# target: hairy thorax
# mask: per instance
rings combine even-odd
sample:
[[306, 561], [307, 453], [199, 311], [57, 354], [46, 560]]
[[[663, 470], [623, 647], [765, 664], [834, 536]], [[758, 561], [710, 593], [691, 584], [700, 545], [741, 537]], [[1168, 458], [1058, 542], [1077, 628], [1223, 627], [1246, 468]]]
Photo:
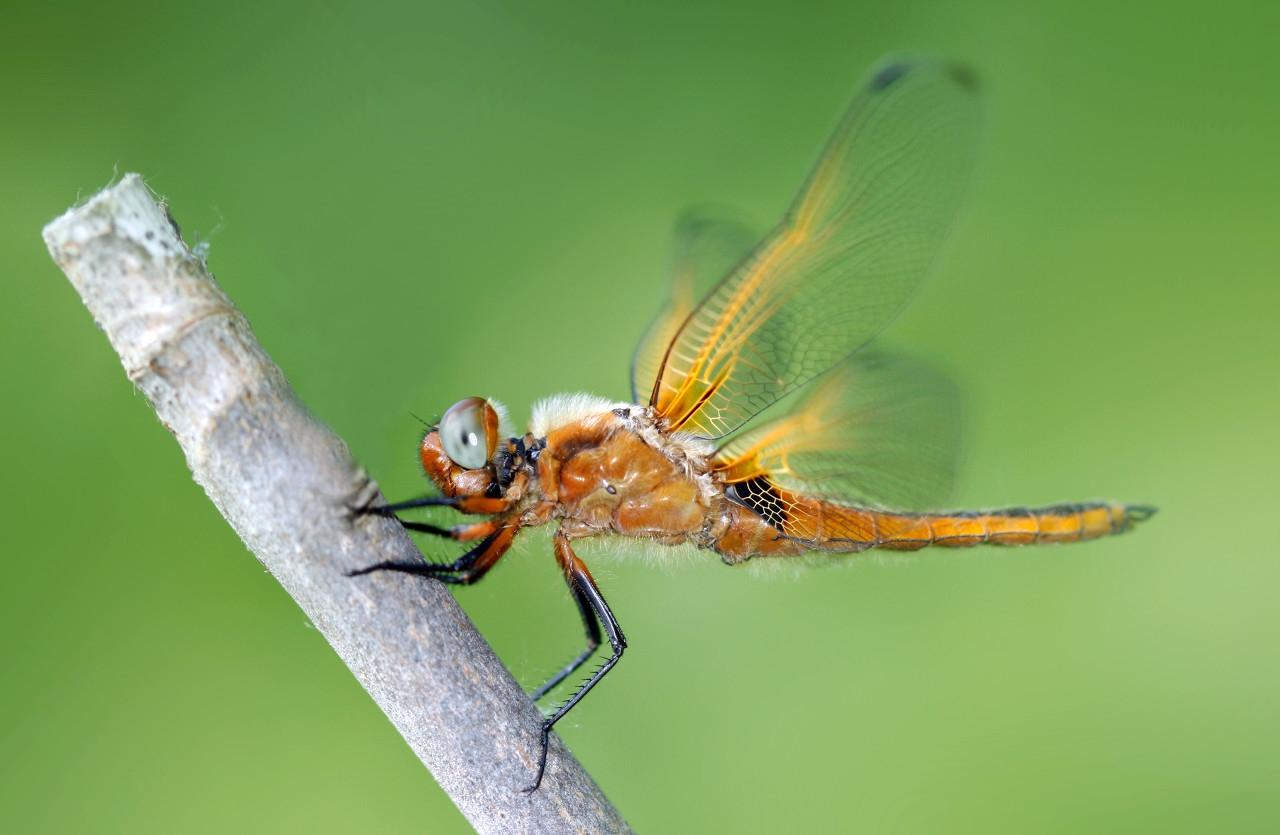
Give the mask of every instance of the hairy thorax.
[[725, 504], [708, 471], [706, 445], [692, 439], [668, 436], [655, 425], [646, 408], [606, 403], [607, 409], [594, 408], [590, 414], [566, 416], [560, 424], [535, 427], [545, 431], [545, 447], [538, 458], [538, 504], [545, 515], [559, 519], [566, 532], [573, 538], [613, 533], [673, 544], [689, 541], [707, 545]]

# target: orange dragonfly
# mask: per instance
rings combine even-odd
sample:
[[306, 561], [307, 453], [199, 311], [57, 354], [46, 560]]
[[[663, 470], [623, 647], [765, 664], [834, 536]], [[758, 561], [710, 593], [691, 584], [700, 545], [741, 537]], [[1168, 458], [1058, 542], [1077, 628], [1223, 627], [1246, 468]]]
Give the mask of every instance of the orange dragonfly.
[[727, 563], [857, 553], [873, 548], [910, 551], [932, 546], [1015, 545], [1075, 542], [1123, 532], [1155, 512], [1149, 506], [1094, 502], [982, 511], [922, 512], [914, 508], [935, 507], [954, 465], [955, 425], [951, 386], [926, 366], [864, 347], [907, 302], [937, 257], [971, 173], [979, 131], [977, 96], [971, 74], [957, 65], [925, 58], [888, 60], [869, 75], [789, 211], [772, 232], [756, 243], [735, 226], [695, 215], [682, 222], [675, 280], [665, 307], [642, 339], [632, 363], [632, 403], [581, 394], [553, 396], [535, 405], [527, 433], [512, 435], [498, 402], [473, 396], [454, 404], [420, 441], [421, 465], [442, 494], [367, 510], [381, 515], [441, 504], [485, 519], [448, 528], [401, 520], [407, 529], [476, 544], [451, 563], [375, 564], [352, 574], [392, 569], [465, 585], [478, 581], [500, 560], [523, 528], [555, 523], [554, 552], [586, 629], [586, 647], [531, 695], [537, 701], [583, 665], [607, 638], [612, 653], [544, 722], [534, 791], [545, 774], [549, 731], [616, 665], [627, 645], [623, 631], [573, 544], [579, 539], [613, 534], [711, 551]]

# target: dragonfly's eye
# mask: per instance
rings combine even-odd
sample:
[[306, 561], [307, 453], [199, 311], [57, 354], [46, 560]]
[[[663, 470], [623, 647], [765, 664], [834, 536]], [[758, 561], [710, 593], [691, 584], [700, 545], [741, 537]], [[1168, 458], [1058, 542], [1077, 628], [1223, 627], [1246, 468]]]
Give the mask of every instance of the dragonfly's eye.
[[465, 469], [477, 469], [485, 466], [496, 450], [499, 420], [497, 412], [484, 398], [470, 397], [458, 402], [443, 415], [439, 424], [439, 432], [444, 451], [455, 464]]

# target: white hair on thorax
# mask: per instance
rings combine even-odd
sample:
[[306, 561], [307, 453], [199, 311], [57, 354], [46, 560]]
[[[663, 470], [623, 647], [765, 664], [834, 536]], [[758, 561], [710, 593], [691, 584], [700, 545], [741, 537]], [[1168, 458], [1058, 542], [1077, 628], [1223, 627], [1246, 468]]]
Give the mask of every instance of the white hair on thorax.
[[634, 408], [630, 404], [618, 402], [587, 393], [567, 393], [548, 396], [534, 404], [530, 424], [530, 432], [537, 438], [543, 438], [552, 430], [570, 423], [594, 416], [608, 414], [615, 408]]

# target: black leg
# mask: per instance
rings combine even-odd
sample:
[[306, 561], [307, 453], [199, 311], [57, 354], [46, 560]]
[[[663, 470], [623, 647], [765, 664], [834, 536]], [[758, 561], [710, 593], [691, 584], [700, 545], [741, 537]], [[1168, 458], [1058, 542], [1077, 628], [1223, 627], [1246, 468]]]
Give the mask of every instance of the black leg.
[[457, 541], [472, 541], [486, 534], [491, 531], [495, 523], [485, 522], [444, 527], [429, 523], [404, 520], [392, 514], [385, 514], [400, 522], [401, 526], [409, 531], [429, 534]]
[[347, 576], [353, 577], [381, 571], [393, 571], [415, 575], [431, 576], [448, 584], [469, 585], [481, 579], [508, 550], [518, 528], [512, 525], [497, 527], [486, 537], [452, 563], [435, 563], [425, 562], [402, 563], [386, 561], [347, 572]]
[[621, 628], [586, 566], [572, 551], [567, 535], [558, 531], [555, 538], [555, 548], [557, 560], [565, 572], [566, 580], [574, 591], [575, 596], [579, 595], [603, 626], [612, 650], [610, 657], [586, 679], [562, 705], [550, 716], [544, 719], [541, 731], [541, 748], [537, 773], [532, 785], [522, 791], [528, 795], [539, 787], [545, 773], [551, 728], [562, 718], [616, 665], [627, 645]]
[[362, 515], [378, 515], [387, 516], [403, 510], [432, 506], [456, 506], [457, 499], [451, 497], [428, 496], [375, 507], [360, 508], [356, 512]]
[[451, 497], [437, 496], [430, 496], [379, 506], [351, 508], [356, 515], [392, 515], [402, 510], [424, 507], [441, 506], [453, 508], [464, 514], [497, 515], [506, 512], [511, 506], [503, 497], [493, 498], [486, 495], [472, 495]]
[[427, 523], [407, 521], [402, 519], [397, 519], [406, 530], [423, 533], [426, 533], [445, 538], [449, 538], [456, 539], [457, 537], [454, 529], [441, 527]]
[[530, 698], [536, 702], [583, 665], [594, 653], [600, 645], [602, 636], [599, 623], [585, 595], [570, 581], [570, 589], [577, 604], [586, 633], [587, 643], [585, 649], [568, 664], [530, 694]]

